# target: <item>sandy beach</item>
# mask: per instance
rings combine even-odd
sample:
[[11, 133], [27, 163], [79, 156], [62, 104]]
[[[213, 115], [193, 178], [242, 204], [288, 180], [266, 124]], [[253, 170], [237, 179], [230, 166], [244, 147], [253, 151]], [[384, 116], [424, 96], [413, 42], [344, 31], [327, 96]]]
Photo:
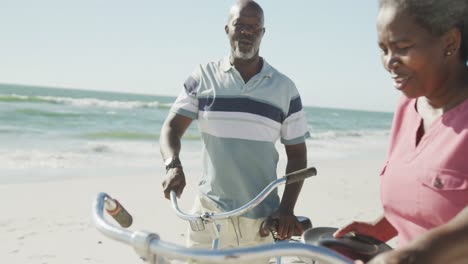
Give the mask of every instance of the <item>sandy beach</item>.
[[[1, 214], [0, 223], [0, 252], [3, 263], [17, 264], [106, 263], [141, 263], [132, 248], [107, 238], [97, 231], [92, 221], [91, 213], [92, 203], [99, 192], [106, 192], [121, 202], [135, 218], [131, 230], [143, 229], [157, 233], [164, 240], [179, 244], [184, 244], [184, 234], [187, 224], [173, 213], [169, 201], [163, 198], [160, 185], [162, 177], [157, 175], [164, 171], [156, 155], [154, 167], [145, 172], [140, 171], [137, 175], [118, 176], [104, 175], [96, 170], [96, 177], [74, 178], [40, 182], [6, 183], [0, 185]], [[314, 161], [313, 149], [309, 146], [310, 157], [309, 166], [315, 166], [318, 170], [318, 176], [308, 179], [304, 186], [296, 208], [296, 214], [308, 216], [312, 221], [314, 226], [340, 226], [352, 220], [372, 220], [381, 214], [378, 191], [378, 172], [385, 156], [385, 144], [383, 143], [373, 150], [374, 154], [351, 156], [345, 159], [326, 159]], [[180, 207], [188, 210], [195, 195], [195, 187], [196, 177], [200, 170], [195, 156], [184, 156], [188, 185], [180, 201]], [[282, 154], [278, 170], [280, 175], [284, 169], [284, 154]]]

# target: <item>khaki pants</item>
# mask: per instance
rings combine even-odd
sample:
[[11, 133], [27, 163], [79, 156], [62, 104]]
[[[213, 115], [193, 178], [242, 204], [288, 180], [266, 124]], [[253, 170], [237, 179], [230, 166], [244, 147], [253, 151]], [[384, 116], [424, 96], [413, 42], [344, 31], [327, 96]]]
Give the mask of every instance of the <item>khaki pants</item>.
[[[255, 246], [256, 245], [273, 243], [274, 241], [273, 236], [261, 237], [259, 233], [259, 230], [264, 218], [258, 219], [253, 219], [242, 217], [234, 217], [228, 219], [216, 221], [216, 224], [220, 225], [220, 234], [218, 248], [231, 248]], [[212, 248], [212, 242], [214, 237], [214, 231], [211, 224], [206, 224], [204, 231], [192, 231], [190, 227], [188, 228], [187, 243], [187, 247], [194, 248]], [[192, 214], [200, 214], [203, 212], [218, 212], [220, 211], [213, 202], [208, 200], [207, 198], [197, 197], [194, 205], [192, 209]], [[262, 264], [269, 263], [269, 259], [260, 259], [262, 260], [247, 262], [249, 263]]]

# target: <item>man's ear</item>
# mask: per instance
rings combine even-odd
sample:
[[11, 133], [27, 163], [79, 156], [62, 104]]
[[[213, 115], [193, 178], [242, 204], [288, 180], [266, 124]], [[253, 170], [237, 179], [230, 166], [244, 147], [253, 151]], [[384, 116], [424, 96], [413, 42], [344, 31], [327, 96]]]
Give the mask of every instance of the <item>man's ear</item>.
[[224, 27], [225, 31], [226, 32], [224, 33], [229, 34], [229, 29], [228, 25], [225, 25], [225, 29]]

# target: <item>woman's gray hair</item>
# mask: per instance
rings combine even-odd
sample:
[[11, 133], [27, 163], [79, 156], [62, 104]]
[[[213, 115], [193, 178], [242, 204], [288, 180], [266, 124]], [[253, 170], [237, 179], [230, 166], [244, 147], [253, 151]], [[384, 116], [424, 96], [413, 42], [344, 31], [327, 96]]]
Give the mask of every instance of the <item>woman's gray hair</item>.
[[436, 35], [442, 35], [454, 27], [456, 27], [460, 30], [462, 39], [461, 44], [461, 54], [462, 58], [466, 63], [468, 60], [468, 0], [379, 0], [379, 9], [386, 5], [392, 5], [397, 7], [411, 15], [419, 25]]

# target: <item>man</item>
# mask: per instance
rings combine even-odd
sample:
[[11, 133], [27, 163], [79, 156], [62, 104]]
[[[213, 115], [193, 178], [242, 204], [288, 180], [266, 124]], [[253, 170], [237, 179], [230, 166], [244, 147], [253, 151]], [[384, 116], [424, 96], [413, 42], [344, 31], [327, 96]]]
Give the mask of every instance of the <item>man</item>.
[[[213, 62], [199, 66], [184, 84], [184, 89], [176, 100], [162, 128], [160, 140], [161, 153], [165, 161], [167, 173], [163, 186], [166, 199], [172, 189], [180, 197], [186, 183], [182, 163], [179, 158], [182, 136], [193, 120], [198, 120], [204, 146], [203, 151], [203, 174], [199, 183], [199, 196], [195, 202], [194, 210], [198, 212], [204, 211], [230, 211], [243, 205], [256, 196], [267, 184], [276, 179], [276, 170], [278, 154], [275, 148], [275, 143], [279, 137], [285, 148], [288, 159], [286, 173], [292, 172], [306, 167], [307, 159], [305, 139], [309, 136], [301, 101], [294, 83], [267, 63], [259, 54], [260, 43], [265, 32], [263, 10], [255, 1], [239, 1], [231, 8], [225, 31], [231, 46], [230, 56], [217, 62]], [[272, 241], [272, 237], [263, 237], [258, 233], [262, 222], [267, 217], [278, 220], [278, 234], [280, 238], [287, 239], [295, 229], [301, 229], [294, 213], [294, 207], [303, 182], [287, 185], [280, 204], [277, 192], [273, 192], [255, 209], [241, 216], [221, 223], [221, 237], [219, 243], [221, 248], [253, 245]], [[188, 246], [192, 247], [209, 248], [213, 239], [208, 229], [202, 232], [188, 231]]]

